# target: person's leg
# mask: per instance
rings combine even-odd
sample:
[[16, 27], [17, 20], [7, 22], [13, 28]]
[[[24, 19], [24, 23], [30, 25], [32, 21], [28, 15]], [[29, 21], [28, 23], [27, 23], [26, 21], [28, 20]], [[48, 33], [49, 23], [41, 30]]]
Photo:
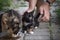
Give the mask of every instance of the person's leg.
[[39, 21], [41, 20], [45, 21], [49, 21], [50, 14], [49, 13], [49, 4], [45, 3], [44, 0], [38, 0], [37, 3], [36, 8], [37, 6], [37, 12], [35, 16], [35, 27], [38, 27], [39, 25]]
[[28, 0], [29, 2], [29, 7], [27, 11], [28, 12], [29, 12], [33, 11], [36, 5], [37, 1], [38, 0]]
[[40, 14], [44, 14], [43, 18], [41, 19], [44, 21], [49, 21], [50, 17], [50, 13], [49, 10], [50, 12], [50, 7], [48, 1], [49, 2], [52, 3], [56, 1], [54, 0], [47, 0], [48, 2], [43, 2], [45, 1], [41, 0], [37, 2], [37, 8]]

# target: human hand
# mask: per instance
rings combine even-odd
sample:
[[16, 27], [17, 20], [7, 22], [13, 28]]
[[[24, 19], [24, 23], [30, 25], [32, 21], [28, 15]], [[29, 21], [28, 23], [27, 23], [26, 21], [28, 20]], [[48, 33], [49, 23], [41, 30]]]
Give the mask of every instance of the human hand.
[[44, 21], [49, 21], [50, 17], [50, 11], [49, 13], [50, 8], [49, 4], [46, 2], [41, 5], [39, 11], [40, 9], [40, 14], [44, 14], [45, 15], [41, 18], [38, 18]]

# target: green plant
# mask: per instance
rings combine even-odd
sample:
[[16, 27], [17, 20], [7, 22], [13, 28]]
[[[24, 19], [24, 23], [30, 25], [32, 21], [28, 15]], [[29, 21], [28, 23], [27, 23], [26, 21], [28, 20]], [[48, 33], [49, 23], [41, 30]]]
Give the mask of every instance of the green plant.
[[60, 8], [56, 10], [57, 19], [57, 23], [60, 24]]
[[9, 7], [11, 3], [12, 0], [0, 0], [0, 11], [5, 9], [3, 8], [5, 7]]
[[56, 12], [57, 17], [60, 18], [60, 9], [57, 9]]

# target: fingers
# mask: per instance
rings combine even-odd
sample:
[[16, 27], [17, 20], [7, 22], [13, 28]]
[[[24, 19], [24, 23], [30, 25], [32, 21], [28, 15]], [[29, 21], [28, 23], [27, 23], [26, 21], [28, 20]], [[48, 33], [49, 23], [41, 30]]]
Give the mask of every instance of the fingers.
[[47, 21], [51, 20], [50, 19], [50, 15], [49, 8], [47, 7], [45, 8], [44, 9], [44, 16]]
[[44, 8], [43, 6], [40, 6], [39, 10], [40, 14], [43, 14]]
[[49, 21], [49, 16], [48, 18], [45, 16], [40, 19], [45, 22]]

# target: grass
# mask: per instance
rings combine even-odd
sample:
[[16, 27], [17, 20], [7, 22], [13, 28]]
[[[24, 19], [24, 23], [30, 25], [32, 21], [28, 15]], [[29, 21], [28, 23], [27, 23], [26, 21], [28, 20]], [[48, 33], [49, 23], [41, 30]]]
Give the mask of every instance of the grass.
[[11, 0], [0, 0], [0, 11], [4, 10], [5, 7], [9, 7], [11, 4]]

